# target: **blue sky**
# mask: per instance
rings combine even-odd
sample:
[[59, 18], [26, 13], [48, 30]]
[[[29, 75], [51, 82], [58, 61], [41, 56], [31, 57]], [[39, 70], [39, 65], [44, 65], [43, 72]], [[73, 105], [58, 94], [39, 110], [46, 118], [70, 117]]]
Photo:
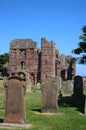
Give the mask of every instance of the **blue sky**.
[[[9, 52], [10, 47], [10, 43], [13, 39], [22, 38], [30, 38], [37, 42], [38, 47], [42, 46], [41, 45], [41, 41], [40, 41], [42, 37], [46, 37], [47, 40], [53, 40], [56, 44], [56, 48], [59, 49], [61, 54], [77, 56], [71, 53], [72, 49], [77, 48], [78, 44], [79, 41], [80, 43], [79, 35], [82, 34], [82, 30], [81, 29], [83, 25], [86, 25], [86, 0], [0, 0], [0, 54], [6, 53]], [[77, 65], [76, 71], [77, 69], [77, 74], [82, 75], [86, 75], [85, 72], [86, 68], [85, 65]]]

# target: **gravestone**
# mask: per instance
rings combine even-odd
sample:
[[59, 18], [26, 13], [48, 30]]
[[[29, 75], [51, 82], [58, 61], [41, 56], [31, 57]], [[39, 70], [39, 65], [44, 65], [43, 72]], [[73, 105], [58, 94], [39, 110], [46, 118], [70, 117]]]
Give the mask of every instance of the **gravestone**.
[[22, 77], [18, 76], [13, 76], [9, 78], [8, 79], [8, 80], [6, 84], [5, 83], [6, 93], [6, 97], [5, 112], [4, 123], [15, 123], [24, 124], [25, 122], [25, 105], [24, 96], [26, 88], [26, 80], [25, 78], [21, 76]]
[[40, 90], [41, 86], [41, 83], [38, 82], [36, 85], [36, 89], [39, 90]]
[[74, 79], [74, 83], [73, 94], [73, 98], [80, 99], [83, 97], [83, 82], [82, 77], [78, 75], [78, 77], [77, 75]]
[[85, 102], [84, 111], [85, 117], [86, 115], [86, 95], [85, 97]]
[[61, 87], [61, 78], [59, 76], [55, 76], [54, 78], [55, 80], [58, 85], [58, 89], [57, 93], [58, 95], [57, 99], [61, 99], [62, 98]]
[[26, 82], [27, 83], [27, 87], [26, 92], [31, 92], [32, 90], [31, 89], [32, 83], [28, 78]]
[[58, 103], [57, 102], [58, 98], [57, 100], [58, 96], [58, 82], [56, 78], [56, 77], [53, 78], [48, 80], [43, 84], [42, 85], [42, 96], [43, 104], [42, 113], [57, 113], [58, 111]]
[[71, 80], [66, 80], [68, 81], [63, 81], [63, 93], [66, 94], [72, 94], [73, 90], [73, 88]]

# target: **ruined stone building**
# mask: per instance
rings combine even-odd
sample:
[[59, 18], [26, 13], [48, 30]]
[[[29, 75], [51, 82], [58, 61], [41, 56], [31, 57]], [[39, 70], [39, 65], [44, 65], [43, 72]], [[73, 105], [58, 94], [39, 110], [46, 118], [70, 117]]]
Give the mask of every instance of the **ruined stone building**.
[[13, 73], [20, 72], [24, 72], [28, 80], [29, 80], [34, 84], [38, 83], [36, 82], [40, 82], [42, 83], [46, 81], [49, 77], [60, 76], [62, 80], [72, 80], [75, 75], [75, 63], [71, 62], [71, 56], [60, 55], [59, 50], [58, 51], [55, 47], [55, 43], [52, 41], [48, 41], [44, 38], [42, 38], [41, 41], [41, 49], [38, 49], [37, 47], [37, 43], [35, 42], [31, 39], [19, 39], [13, 40], [10, 44], [9, 60], [8, 69], [9, 74], [12, 75]]

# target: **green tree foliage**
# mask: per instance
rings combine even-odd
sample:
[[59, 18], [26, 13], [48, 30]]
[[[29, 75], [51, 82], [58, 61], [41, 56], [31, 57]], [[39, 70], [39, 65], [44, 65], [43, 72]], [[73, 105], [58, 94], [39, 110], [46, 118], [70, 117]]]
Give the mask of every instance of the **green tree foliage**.
[[3, 63], [4, 65], [7, 61], [8, 63], [9, 58], [9, 54], [7, 53], [3, 54], [1, 54], [0, 57], [0, 70], [2, 73], [3, 69]]
[[81, 42], [78, 43], [78, 48], [77, 48], [73, 50], [72, 49], [72, 53], [80, 55], [80, 57], [76, 59], [78, 60], [80, 64], [86, 64], [86, 26], [85, 24], [82, 28], [82, 35], [79, 36], [79, 39], [81, 39]]

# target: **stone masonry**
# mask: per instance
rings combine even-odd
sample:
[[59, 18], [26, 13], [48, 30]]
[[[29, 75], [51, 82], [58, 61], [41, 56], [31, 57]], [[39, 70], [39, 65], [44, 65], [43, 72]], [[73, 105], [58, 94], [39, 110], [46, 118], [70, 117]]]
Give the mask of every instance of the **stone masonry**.
[[55, 46], [53, 42], [51, 42], [53, 41], [49, 42], [45, 39], [41, 39], [41, 44], [42, 42], [41, 49], [41, 64], [42, 62], [41, 67], [41, 79], [42, 83], [49, 79], [50, 78], [55, 76]]
[[11, 74], [17, 71], [17, 72], [21, 72], [21, 70], [25, 72], [26, 72], [27, 78], [31, 80], [33, 83], [34, 85], [37, 81], [38, 67], [38, 53], [36, 45], [36, 42], [35, 42], [30, 39], [26, 39], [22, 40], [23, 39], [16, 39], [18, 40], [13, 40], [10, 44], [10, 50], [9, 65], [9, 74]]
[[41, 82], [42, 83], [46, 81], [49, 77], [53, 77], [57, 76], [61, 77], [62, 80], [72, 80], [74, 78], [76, 70], [75, 69], [75, 63], [72, 63], [71, 60], [72, 57], [70, 56], [60, 55], [59, 50], [58, 51], [55, 47], [55, 43], [52, 41], [48, 41], [44, 38], [42, 38], [41, 41], [41, 49], [38, 49], [37, 47], [37, 43], [35, 42], [31, 39], [16, 39], [12, 41], [11, 40], [10, 47], [9, 58], [8, 71], [9, 75], [11, 75], [17, 72], [19, 72], [23, 71], [25, 74], [28, 80], [30, 80], [34, 86], [37, 82]]

